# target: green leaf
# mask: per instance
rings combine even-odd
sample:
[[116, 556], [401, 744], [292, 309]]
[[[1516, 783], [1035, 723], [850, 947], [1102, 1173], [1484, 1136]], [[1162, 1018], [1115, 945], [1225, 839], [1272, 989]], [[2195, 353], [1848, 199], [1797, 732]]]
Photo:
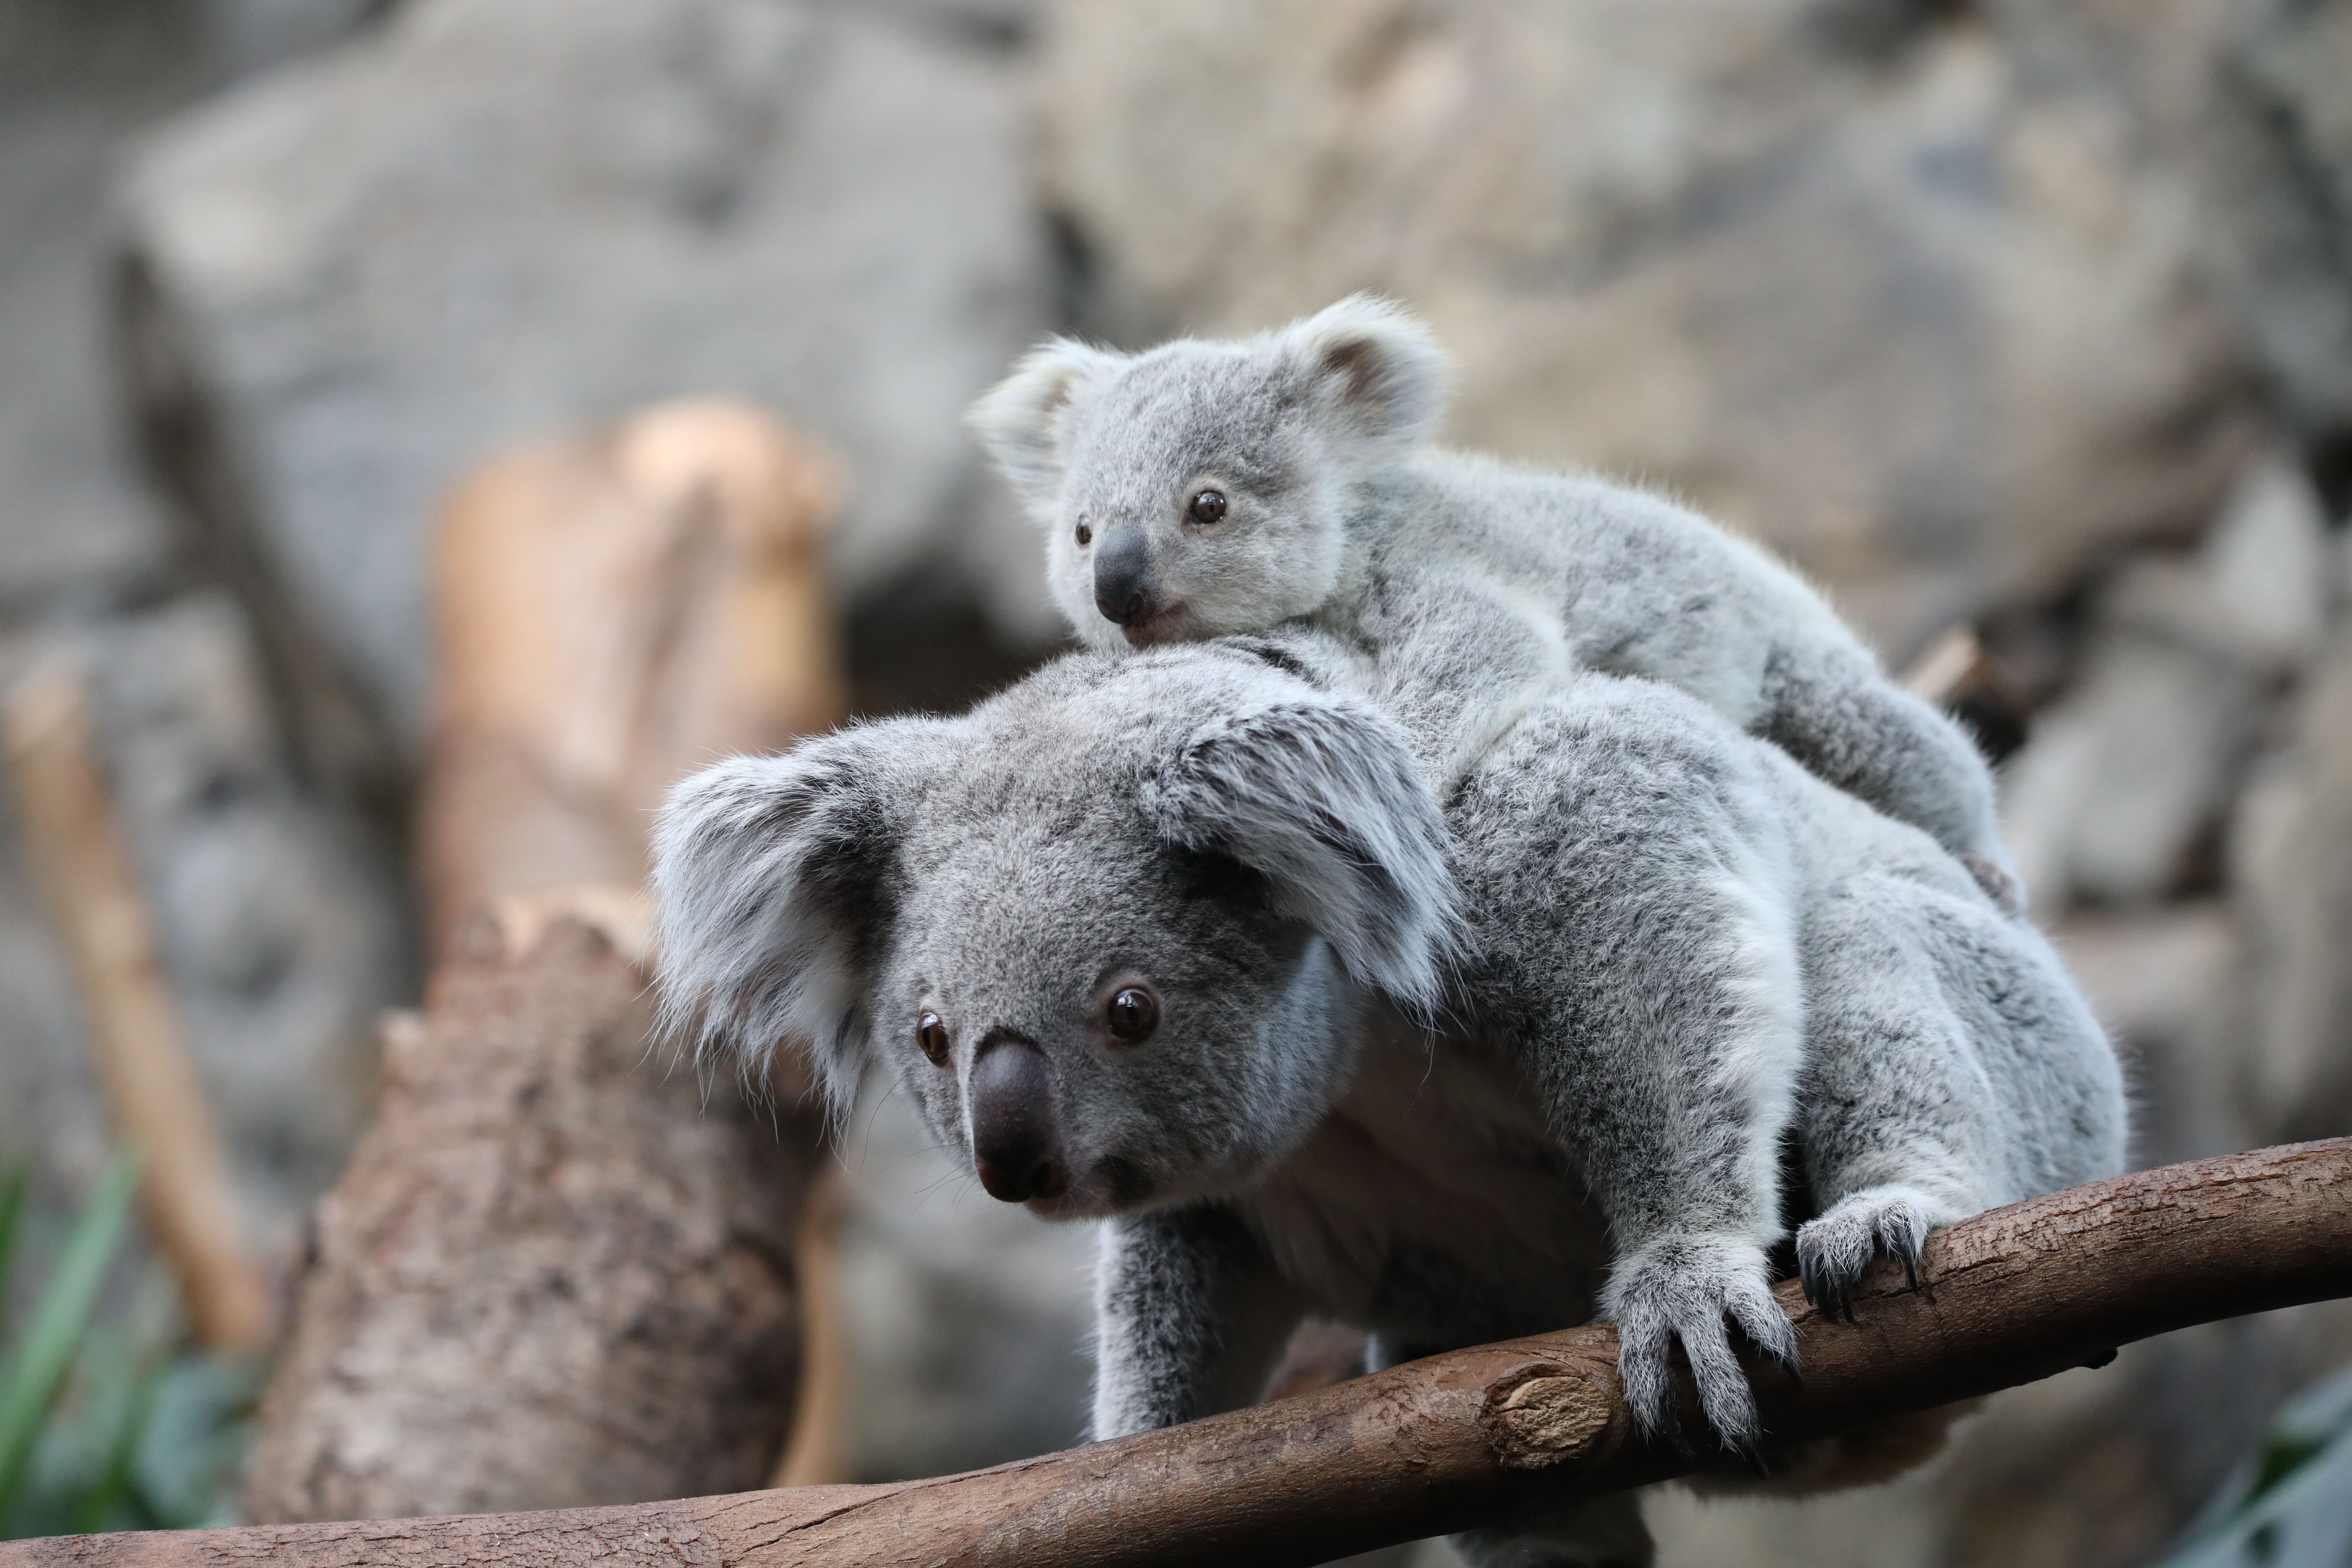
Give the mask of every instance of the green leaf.
[[75, 1225], [55, 1270], [37, 1305], [26, 1332], [0, 1373], [0, 1528], [13, 1517], [40, 1433], [89, 1324], [109, 1264], [122, 1233], [137, 1187], [140, 1160], [128, 1151], [116, 1153]]
[[2263, 1444], [2162, 1563], [2162, 1568], [2340, 1568], [2352, 1559], [2352, 1372], [2339, 1372], [2306, 1390], [2275, 1416]]
[[0, 1178], [0, 1301], [5, 1301], [17, 1234], [26, 1203], [30, 1173], [28, 1164], [20, 1162]]

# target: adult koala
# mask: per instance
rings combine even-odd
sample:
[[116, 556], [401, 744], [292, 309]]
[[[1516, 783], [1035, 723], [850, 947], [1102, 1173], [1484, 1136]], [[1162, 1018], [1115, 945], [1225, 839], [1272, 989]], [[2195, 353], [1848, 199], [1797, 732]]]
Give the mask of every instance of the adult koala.
[[[1675, 1431], [1673, 1347], [1681, 1342], [1715, 1433], [1742, 1449], [1760, 1435], [1729, 1325], [1785, 1363], [1795, 1339], [1769, 1289], [1767, 1252], [1785, 1232], [1779, 1152], [1793, 1134], [1807, 1190], [1796, 1247], [1810, 1290], [1835, 1303], [1876, 1252], [1913, 1258], [1931, 1225], [2120, 1168], [2125, 1113], [2115, 1057], [2047, 946], [1921, 831], [1883, 818], [1669, 687], [1596, 674], [1579, 675], [1486, 752], [1439, 814], [1400, 726], [1356, 691], [1378, 675], [1321, 633], [1072, 656], [960, 718], [878, 722], [707, 770], [672, 796], [656, 843], [667, 1005], [753, 1060], [783, 1038], [807, 1039], [837, 1100], [877, 1055], [991, 1193], [1047, 1216], [1103, 1216], [1097, 1436], [1175, 1423], [1255, 1400], [1293, 1324], [1311, 1310], [1372, 1329], [1387, 1360], [1610, 1316], [1620, 1325], [1625, 1392], [1647, 1428]], [[1634, 1503], [1615, 1498], [1463, 1542], [1476, 1563], [1634, 1563], [1647, 1554]]]

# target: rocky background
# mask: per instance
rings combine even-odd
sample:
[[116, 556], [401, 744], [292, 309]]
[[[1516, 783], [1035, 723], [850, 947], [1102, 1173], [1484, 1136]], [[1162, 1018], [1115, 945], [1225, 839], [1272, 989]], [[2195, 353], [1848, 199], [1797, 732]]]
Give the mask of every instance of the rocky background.
[[[416, 983], [403, 864], [410, 774], [426, 711], [423, 539], [435, 500], [462, 465], [504, 443], [680, 394], [750, 395], [833, 446], [856, 479], [834, 556], [861, 707], [959, 704], [1051, 647], [1030, 538], [986, 478], [956, 416], [1027, 341], [1057, 327], [1121, 342], [1263, 326], [1370, 287], [1423, 310], [1462, 360], [1453, 441], [1666, 486], [1798, 560], [1903, 668], [1958, 626], [1981, 643], [1964, 707], [2003, 764], [2010, 828], [2036, 903], [2133, 1056], [2147, 1163], [2352, 1127], [2352, 0], [0, 0], [0, 677], [59, 648], [94, 670], [108, 747], [193, 1037], [235, 1147], [255, 1230], [280, 1247], [346, 1148], [371, 1083], [370, 1019]], [[1803, 1503], [1655, 1500], [1667, 1563], [2129, 1565], [2161, 1549], [2292, 1387], [2352, 1352], [2352, 1319], [2309, 1310], [2184, 1333], [1997, 1402], [1934, 1471], [1880, 1491]], [[878, 1094], [849, 1141], [858, 1470], [872, 1479], [960, 1468], [1067, 1442], [1081, 1421], [1087, 1240], [991, 1205]], [[0, 1150], [30, 1156], [58, 1198], [87, 1187], [104, 1149], [69, 994], [13, 840], [0, 853]]]

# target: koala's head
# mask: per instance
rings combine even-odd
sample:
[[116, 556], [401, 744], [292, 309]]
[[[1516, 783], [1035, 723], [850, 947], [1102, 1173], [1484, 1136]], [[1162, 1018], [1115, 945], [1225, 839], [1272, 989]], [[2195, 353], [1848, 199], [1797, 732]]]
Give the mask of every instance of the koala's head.
[[992, 1194], [1053, 1215], [1102, 1214], [1232, 1191], [1296, 1144], [1346, 1087], [1363, 1003], [1377, 990], [1412, 1006], [1434, 1003], [1454, 920], [1444, 825], [1399, 732], [1384, 716], [1223, 644], [1119, 658], [1076, 652], [962, 719], [870, 723], [806, 742], [780, 757], [723, 762], [677, 789], [656, 837], [665, 1005], [712, 1044], [758, 1060], [780, 1040], [807, 1041], [837, 1108], [877, 1058], [898, 1074], [944, 1146], [961, 1154]]
[[1048, 577], [1055, 599], [1085, 641], [1097, 647], [1137, 647], [1265, 629], [1319, 606], [1337, 587], [1345, 545], [1342, 519], [1352, 489], [1430, 436], [1444, 402], [1446, 362], [1426, 330], [1393, 304], [1357, 295], [1280, 330], [1234, 341], [1179, 340], [1130, 357], [1061, 339], [1037, 349], [971, 410], [971, 421], [1046, 537]]

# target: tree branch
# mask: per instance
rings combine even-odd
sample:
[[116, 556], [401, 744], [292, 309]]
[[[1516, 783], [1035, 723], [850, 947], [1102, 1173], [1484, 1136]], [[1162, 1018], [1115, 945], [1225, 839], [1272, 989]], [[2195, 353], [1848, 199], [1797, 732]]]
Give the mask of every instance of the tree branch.
[[[1534, 1498], [1616, 1490], [1688, 1472], [1691, 1461], [1633, 1439], [1615, 1377], [1615, 1333], [1602, 1324], [1436, 1356], [1298, 1397], [1149, 1434], [933, 1481], [745, 1493], [646, 1505], [446, 1519], [71, 1537], [0, 1546], [0, 1568], [195, 1568], [266, 1558], [287, 1568], [403, 1568], [510, 1562], [621, 1568], [785, 1563], [809, 1568], [914, 1563], [1014, 1568], [1142, 1568], [1198, 1563], [1299, 1564], [1496, 1520]], [[1815, 1440], [2097, 1361], [2118, 1344], [2200, 1322], [2352, 1293], [2352, 1138], [2168, 1166], [2039, 1198], [1971, 1218], [1930, 1238], [1918, 1291], [1885, 1266], [1866, 1280], [1853, 1323], [1828, 1320], [1781, 1287], [1803, 1345], [1804, 1382], [1758, 1373], [1764, 1419], [1777, 1447]]]

